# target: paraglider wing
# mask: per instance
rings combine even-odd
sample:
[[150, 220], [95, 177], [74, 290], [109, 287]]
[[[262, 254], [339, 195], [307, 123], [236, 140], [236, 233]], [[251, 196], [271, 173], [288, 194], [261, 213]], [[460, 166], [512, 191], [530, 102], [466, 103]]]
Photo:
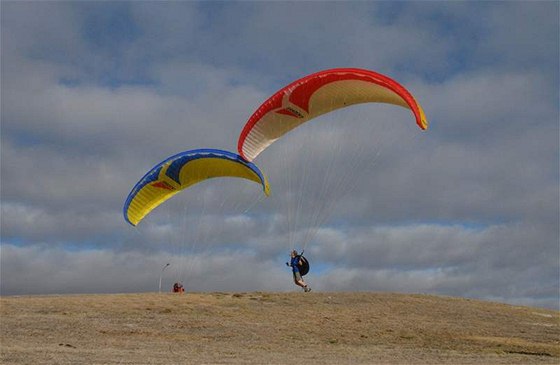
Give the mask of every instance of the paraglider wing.
[[267, 178], [254, 164], [245, 161], [238, 155], [227, 151], [212, 149], [198, 149], [180, 153], [169, 158], [160, 163], [150, 170], [134, 187], [126, 200], [124, 207], [124, 217], [127, 222], [135, 226], [148, 214], [159, 205], [181, 191], [204, 180], [217, 177], [234, 177], [247, 179], [261, 184], [267, 197], [270, 190]]
[[238, 143], [238, 153], [248, 161], [252, 161], [265, 149], [276, 140], [286, 133], [309, 120], [334, 110], [360, 103], [373, 102], [388, 103], [404, 107], [411, 110], [419, 127], [424, 130], [428, 128], [428, 123], [421, 107], [407, 90], [397, 82], [386, 76], [372, 71], [352, 68], [342, 68], [322, 71], [302, 78], [281, 89], [262, 104], [249, 119], [241, 133]]

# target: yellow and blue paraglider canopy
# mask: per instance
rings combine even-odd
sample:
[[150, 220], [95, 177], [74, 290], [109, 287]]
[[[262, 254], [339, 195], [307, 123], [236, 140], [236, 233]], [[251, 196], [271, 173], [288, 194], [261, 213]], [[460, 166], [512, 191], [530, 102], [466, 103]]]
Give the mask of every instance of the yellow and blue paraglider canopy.
[[126, 200], [124, 207], [124, 217], [127, 222], [135, 226], [154, 209], [179, 192], [191, 186], [208, 179], [219, 177], [235, 177], [250, 180], [261, 184], [264, 192], [268, 197], [270, 189], [267, 178], [255, 164], [246, 161], [236, 154], [227, 151], [215, 149], [197, 149], [180, 153], [168, 158], [151, 169], [134, 187]]

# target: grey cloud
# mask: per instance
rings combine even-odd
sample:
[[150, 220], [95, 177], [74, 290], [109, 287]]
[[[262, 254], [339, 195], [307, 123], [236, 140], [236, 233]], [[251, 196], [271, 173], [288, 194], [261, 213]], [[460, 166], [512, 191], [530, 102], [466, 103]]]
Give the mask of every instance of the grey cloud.
[[517, 67], [532, 69], [545, 67], [554, 73], [556, 79], [558, 79], [558, 69], [555, 64], [554, 55], [558, 55], [559, 46], [558, 39], [559, 26], [558, 21], [559, 4], [554, 2], [545, 2], [535, 3], [522, 2], [506, 7], [492, 7], [488, 14], [488, 31], [489, 37], [479, 44], [477, 57], [491, 64], [510, 65]]
[[[385, 4], [381, 6], [381, 14], [390, 14], [386, 20], [390, 25], [405, 26], [411, 24], [426, 29], [437, 36], [437, 42], [446, 41], [446, 53], [443, 63], [447, 63], [448, 68], [444, 71], [454, 73], [473, 69], [502, 70], [540, 70], [544, 67], [558, 79], [558, 70], [555, 59], [558, 54], [558, 34], [559, 26], [557, 20], [558, 4], [553, 2], [520, 2], [504, 4], [474, 4], [463, 2], [455, 2], [443, 6], [437, 2], [418, 2], [394, 6]], [[431, 74], [441, 63], [438, 58], [438, 66], [428, 65]]]
[[271, 268], [271, 262], [255, 260], [249, 255], [234, 251], [212, 256], [205, 254], [178, 257], [165, 254], [160, 254], [149, 256], [137, 253], [117, 253], [107, 250], [96, 250], [73, 252], [43, 247], [21, 247], [4, 244], [2, 251], [2, 295], [10, 295], [30, 293], [80, 293], [101, 292], [105, 293], [122, 292], [157, 291], [162, 267], [167, 263], [172, 263], [163, 278], [163, 290], [170, 290], [173, 281], [182, 281], [189, 291], [241, 291], [264, 290], [285, 290], [292, 287], [282, 277], [290, 277], [290, 272], [284, 267]]
[[[310, 224], [318, 232], [305, 249], [317, 270], [309, 279], [320, 290], [384, 290], [438, 293], [554, 307], [558, 284], [558, 41], [557, 3], [500, 3], [476, 7], [461, 3], [448, 4], [402, 3], [391, 17], [382, 20], [385, 5], [361, 3], [222, 4], [218, 3], [137, 3], [114, 5], [135, 32], [133, 37], [96, 47], [96, 39], [84, 38], [85, 27], [98, 15], [101, 23], [114, 21], [103, 4], [2, 3], [2, 293], [31, 293], [153, 290], [162, 263], [175, 258], [174, 268], [191, 271], [189, 285], [198, 290], [294, 290], [283, 264], [287, 250], [301, 244]], [[271, 93], [305, 73], [338, 66], [360, 66], [390, 74], [409, 88], [422, 104], [432, 124], [428, 132], [419, 132], [407, 110], [392, 106], [362, 105], [322, 117], [274, 144], [255, 161], [270, 178], [273, 196], [263, 200], [261, 190], [251, 182], [248, 199], [238, 197], [246, 185], [208, 184], [167, 202], [136, 229], [122, 220], [122, 203], [133, 186], [149, 168], [170, 155], [193, 148], [210, 147], [235, 151], [238, 133], [251, 113]], [[307, 197], [297, 217], [286, 209], [286, 201], [298, 202], [299, 189], [289, 188], [286, 178], [290, 168]], [[320, 194], [325, 176], [344, 182], [340, 188]], [[247, 258], [256, 262], [259, 275], [244, 266]], [[227, 196], [237, 197], [228, 208], [219, 208]], [[313, 216], [325, 201], [325, 215]], [[299, 221], [290, 232], [289, 221]]]
[[[530, 131], [530, 127], [548, 125], [557, 112], [552, 101], [555, 86], [545, 73], [537, 72], [478, 71], [474, 73], [468, 73], [448, 80], [442, 84], [432, 85], [430, 93], [431, 98], [427, 98], [424, 104], [425, 108], [430, 111], [435, 133], [445, 133], [446, 138], [455, 138], [465, 142], [468, 137], [478, 138], [467, 142], [481, 144], [486, 143], [490, 140], [507, 138], [513, 133], [518, 134]], [[481, 130], [487, 132], [482, 136], [474, 134]]]

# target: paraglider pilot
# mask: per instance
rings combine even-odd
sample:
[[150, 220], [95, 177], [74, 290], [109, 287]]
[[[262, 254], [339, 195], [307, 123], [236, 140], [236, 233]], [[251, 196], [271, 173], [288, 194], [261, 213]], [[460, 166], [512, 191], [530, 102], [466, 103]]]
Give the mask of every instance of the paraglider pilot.
[[290, 254], [291, 259], [289, 263], [285, 263], [292, 268], [294, 283], [299, 286], [302, 287], [305, 292], [311, 291], [311, 288], [306, 284], [301, 275], [299, 268], [302, 264], [301, 257], [296, 250], [292, 250]]

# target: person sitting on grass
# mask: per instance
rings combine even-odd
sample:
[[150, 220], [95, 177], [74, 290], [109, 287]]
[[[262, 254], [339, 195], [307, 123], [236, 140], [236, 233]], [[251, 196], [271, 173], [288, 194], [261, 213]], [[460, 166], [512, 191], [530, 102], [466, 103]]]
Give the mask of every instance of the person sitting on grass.
[[177, 282], [173, 285], [173, 292], [176, 293], [184, 293], [184, 288], [182, 284], [183, 283]]

